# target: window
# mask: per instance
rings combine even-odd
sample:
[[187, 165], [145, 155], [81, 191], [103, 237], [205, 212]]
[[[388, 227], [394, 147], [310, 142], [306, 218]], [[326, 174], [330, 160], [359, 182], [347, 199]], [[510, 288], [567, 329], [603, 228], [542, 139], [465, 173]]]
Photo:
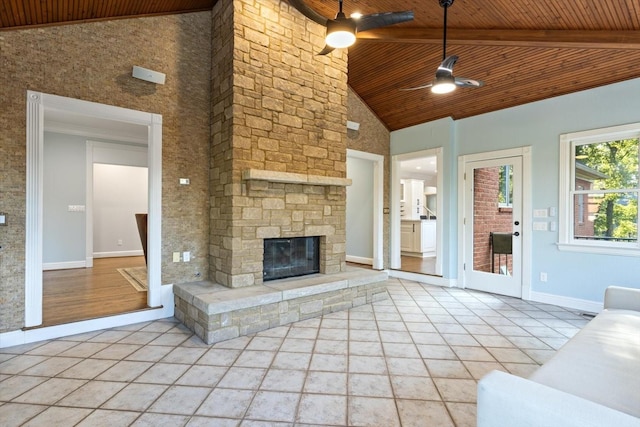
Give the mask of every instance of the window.
[[500, 207], [512, 207], [513, 191], [513, 173], [511, 165], [502, 165], [499, 169], [499, 182], [498, 205]]
[[561, 136], [560, 175], [560, 228], [559, 245], [561, 249], [589, 252], [640, 256], [640, 246], [638, 236], [638, 198], [640, 191], [639, 183], [640, 123], [636, 124], [563, 135]]

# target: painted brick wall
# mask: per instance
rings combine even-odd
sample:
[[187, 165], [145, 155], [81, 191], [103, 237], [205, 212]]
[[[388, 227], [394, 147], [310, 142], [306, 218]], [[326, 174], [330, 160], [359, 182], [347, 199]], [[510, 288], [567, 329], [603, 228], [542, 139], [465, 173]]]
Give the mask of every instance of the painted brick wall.
[[[209, 190], [209, 139], [211, 46], [211, 12], [186, 14], [0, 32], [0, 181], [0, 211], [7, 212], [9, 225], [0, 230], [0, 332], [20, 329], [24, 323], [24, 302], [26, 155], [26, 91], [31, 90], [161, 114], [163, 118], [162, 263], [162, 283], [177, 283], [193, 280], [196, 270], [206, 275], [208, 267]], [[158, 86], [131, 77], [133, 64], [167, 73], [166, 85]], [[190, 263], [171, 263], [171, 251], [190, 250], [194, 255]], [[191, 185], [187, 187], [178, 185], [179, 177], [190, 177]]]

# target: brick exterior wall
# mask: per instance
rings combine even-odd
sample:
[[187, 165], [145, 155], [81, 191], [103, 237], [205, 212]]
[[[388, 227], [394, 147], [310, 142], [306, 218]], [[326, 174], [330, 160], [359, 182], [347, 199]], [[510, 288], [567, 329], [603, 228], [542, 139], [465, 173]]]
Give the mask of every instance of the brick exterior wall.
[[[207, 54], [211, 49], [211, 12], [195, 13], [0, 32], [0, 153], [0, 191], [2, 203], [0, 210], [7, 213], [8, 225], [0, 230], [0, 332], [16, 330], [24, 326], [26, 150], [26, 91], [31, 90], [161, 114], [163, 118], [162, 259], [162, 283], [177, 283], [194, 280], [196, 270], [206, 275], [208, 269], [209, 187], [209, 129], [211, 56]], [[166, 85], [160, 86], [131, 78], [133, 64], [167, 73]], [[172, 263], [171, 251], [192, 251], [193, 257], [190, 263]], [[189, 177], [191, 184], [187, 187], [178, 185], [178, 177]]]
[[[210, 279], [230, 287], [244, 287], [262, 283], [263, 238], [321, 235], [321, 272], [328, 273], [345, 270], [345, 214], [346, 192], [344, 187], [242, 181], [242, 171], [253, 169], [343, 178], [346, 174], [347, 63], [345, 50], [339, 50], [325, 56], [315, 55], [323, 47], [324, 27], [311, 22], [286, 4], [273, 0], [221, 0], [214, 6], [212, 17], [214, 24], [212, 89], [211, 194]], [[224, 32], [233, 24], [233, 38]]]
[[[498, 203], [500, 167], [474, 169], [474, 217], [473, 221], [474, 239], [474, 252], [473, 269], [477, 271], [491, 272], [491, 255], [490, 232], [511, 232], [513, 228], [512, 223], [512, 213], [510, 208], [499, 208]], [[508, 258], [508, 270], [512, 272], [511, 254]], [[494, 255], [496, 272], [498, 271], [498, 255]], [[505, 256], [501, 255], [503, 266], [505, 263]]]
[[[593, 237], [595, 234], [594, 221], [589, 220], [589, 216], [597, 213], [599, 204], [590, 200], [589, 195], [585, 194], [583, 195], [577, 195], [574, 199], [573, 203], [574, 215], [574, 236]], [[575, 183], [575, 189], [581, 189], [588, 190], [592, 188], [592, 182], [587, 180], [576, 178]], [[580, 198], [582, 198], [582, 212], [580, 209]]]

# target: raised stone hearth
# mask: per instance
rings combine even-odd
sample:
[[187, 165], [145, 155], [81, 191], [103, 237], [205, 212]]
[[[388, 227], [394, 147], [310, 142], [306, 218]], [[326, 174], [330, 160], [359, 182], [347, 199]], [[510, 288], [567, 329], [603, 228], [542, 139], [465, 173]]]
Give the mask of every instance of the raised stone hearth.
[[316, 317], [329, 313], [343, 310], [388, 298], [386, 287], [387, 273], [378, 271], [352, 267], [347, 267], [346, 271], [333, 274], [320, 274], [270, 281], [262, 285], [234, 289], [218, 284], [206, 281], [174, 285], [175, 303], [175, 316], [205, 342], [209, 344], [250, 334], [297, 321]]

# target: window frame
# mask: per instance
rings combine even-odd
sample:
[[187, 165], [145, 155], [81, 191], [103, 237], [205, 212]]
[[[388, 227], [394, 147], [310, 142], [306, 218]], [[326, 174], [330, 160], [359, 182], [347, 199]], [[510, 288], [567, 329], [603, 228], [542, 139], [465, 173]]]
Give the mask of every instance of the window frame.
[[[630, 124], [570, 133], [560, 135], [559, 178], [558, 240], [557, 245], [560, 250], [588, 253], [629, 256], [640, 257], [640, 235], [637, 241], [633, 243], [578, 239], [574, 239], [574, 195], [583, 194], [584, 190], [579, 191], [574, 189], [575, 177], [575, 146], [614, 140], [640, 138], [640, 123]], [[624, 190], [634, 192], [640, 198], [640, 183], [638, 189]], [[615, 189], [621, 191], [624, 189]], [[640, 222], [637, 217], [636, 221]]]

